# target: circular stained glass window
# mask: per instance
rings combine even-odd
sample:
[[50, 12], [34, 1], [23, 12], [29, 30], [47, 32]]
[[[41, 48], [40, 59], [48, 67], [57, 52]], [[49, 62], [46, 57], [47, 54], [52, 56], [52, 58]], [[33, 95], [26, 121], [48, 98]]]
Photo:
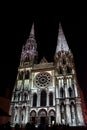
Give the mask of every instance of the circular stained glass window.
[[49, 73], [45, 72], [41, 73], [40, 73], [36, 75], [35, 79], [35, 83], [37, 87], [45, 87], [49, 86], [49, 85], [51, 82], [51, 75]]

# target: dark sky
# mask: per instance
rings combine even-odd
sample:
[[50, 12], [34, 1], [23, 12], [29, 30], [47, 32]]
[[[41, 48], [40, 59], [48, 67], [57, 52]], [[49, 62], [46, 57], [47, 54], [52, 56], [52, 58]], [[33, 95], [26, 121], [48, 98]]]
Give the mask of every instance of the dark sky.
[[64, 32], [69, 46], [74, 56], [74, 59], [76, 68], [77, 76], [79, 84], [84, 92], [85, 96], [87, 92], [87, 56], [87, 46], [86, 48], [87, 40], [87, 27], [86, 12], [81, 10], [81, 8], [74, 5], [75, 4], [67, 6], [63, 6], [63, 4], [53, 5], [35, 5], [31, 4], [21, 4], [23, 5], [17, 4], [13, 4], [8, 6], [4, 5], [1, 15], [1, 42], [0, 40], [1, 45], [0, 50], [1, 61], [0, 63], [1, 67], [0, 76], [1, 74], [0, 83], [1, 81], [0, 88], [0, 95], [4, 97], [6, 89], [8, 86], [10, 88], [10, 92], [11, 94], [14, 85], [17, 73], [17, 69], [19, 65], [20, 57], [22, 46], [25, 42], [29, 35], [32, 23], [35, 22], [35, 31], [37, 44], [38, 56], [38, 62], [44, 55], [48, 61], [53, 61], [55, 51], [57, 42], [58, 29], [58, 25], [59, 21], [61, 22], [62, 26]]

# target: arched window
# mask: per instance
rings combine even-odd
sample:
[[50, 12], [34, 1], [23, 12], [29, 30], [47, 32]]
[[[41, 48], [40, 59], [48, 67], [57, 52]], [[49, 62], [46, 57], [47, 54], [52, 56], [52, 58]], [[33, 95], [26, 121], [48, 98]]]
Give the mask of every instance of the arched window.
[[36, 113], [33, 109], [30, 114], [31, 119], [30, 119], [34, 124], [35, 122]]
[[41, 95], [41, 106], [46, 106], [46, 96], [47, 98], [46, 91], [44, 90], [42, 90]]
[[25, 74], [25, 79], [29, 79], [29, 71], [26, 71]]
[[54, 93], [50, 92], [49, 97], [49, 105], [52, 106], [53, 104], [53, 94]]
[[33, 95], [33, 107], [36, 107], [37, 103], [37, 94], [35, 92]]
[[63, 98], [64, 96], [64, 91], [62, 87], [60, 89], [60, 97]]
[[73, 92], [71, 87], [70, 86], [68, 90], [69, 92], [69, 97], [72, 97], [73, 96]]

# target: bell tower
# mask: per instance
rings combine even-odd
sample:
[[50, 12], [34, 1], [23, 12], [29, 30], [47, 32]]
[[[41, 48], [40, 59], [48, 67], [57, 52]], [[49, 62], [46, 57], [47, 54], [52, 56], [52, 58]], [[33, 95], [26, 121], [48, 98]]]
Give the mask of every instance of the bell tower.
[[[55, 72], [56, 78], [56, 113], [57, 111], [56, 118], [56, 122], [59, 124], [68, 124], [72, 126], [77, 125], [77, 126], [82, 125], [84, 124], [83, 115], [81, 105], [81, 100], [79, 92], [79, 88], [78, 83], [76, 77], [75, 67], [73, 58], [73, 54], [72, 54], [71, 50], [70, 50], [63, 32], [61, 24], [59, 22], [59, 28], [57, 44], [56, 50], [54, 58], [55, 62], [55, 66], [56, 70]], [[65, 119], [66, 117], [66, 121]]]
[[33, 64], [37, 62], [37, 49], [36, 51], [37, 47], [37, 46], [35, 38], [34, 26], [34, 22], [33, 24], [30, 32], [29, 38], [27, 40], [25, 45], [23, 46], [21, 56], [20, 66], [23, 65], [27, 65], [32, 66]]

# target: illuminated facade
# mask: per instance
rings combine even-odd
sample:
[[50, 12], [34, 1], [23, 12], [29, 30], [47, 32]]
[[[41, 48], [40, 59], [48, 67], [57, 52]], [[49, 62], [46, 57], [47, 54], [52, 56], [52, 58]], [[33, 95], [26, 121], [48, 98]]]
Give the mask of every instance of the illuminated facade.
[[43, 58], [39, 64], [36, 63], [38, 55], [37, 50], [37, 46], [34, 33], [34, 25], [33, 23], [31, 30], [30, 35], [28, 39], [23, 47], [21, 57], [20, 64], [18, 69], [18, 73], [15, 85], [13, 90], [11, 104], [10, 109], [11, 119], [11, 123], [13, 127], [17, 123], [21, 125], [25, 125], [28, 122], [33, 122], [38, 125], [42, 123], [43, 124], [45, 123], [51, 125], [53, 121], [54, 122], [59, 125], [60, 124], [68, 125], [73, 126], [82, 126], [85, 124], [84, 121], [82, 109], [81, 104], [81, 100], [79, 91], [79, 87], [77, 82], [75, 68], [73, 59], [73, 55], [68, 45], [66, 40], [62, 29], [61, 24], [59, 24], [59, 29], [58, 36], [57, 45], [54, 57], [54, 62], [48, 63], [46, 59], [43, 56]]

